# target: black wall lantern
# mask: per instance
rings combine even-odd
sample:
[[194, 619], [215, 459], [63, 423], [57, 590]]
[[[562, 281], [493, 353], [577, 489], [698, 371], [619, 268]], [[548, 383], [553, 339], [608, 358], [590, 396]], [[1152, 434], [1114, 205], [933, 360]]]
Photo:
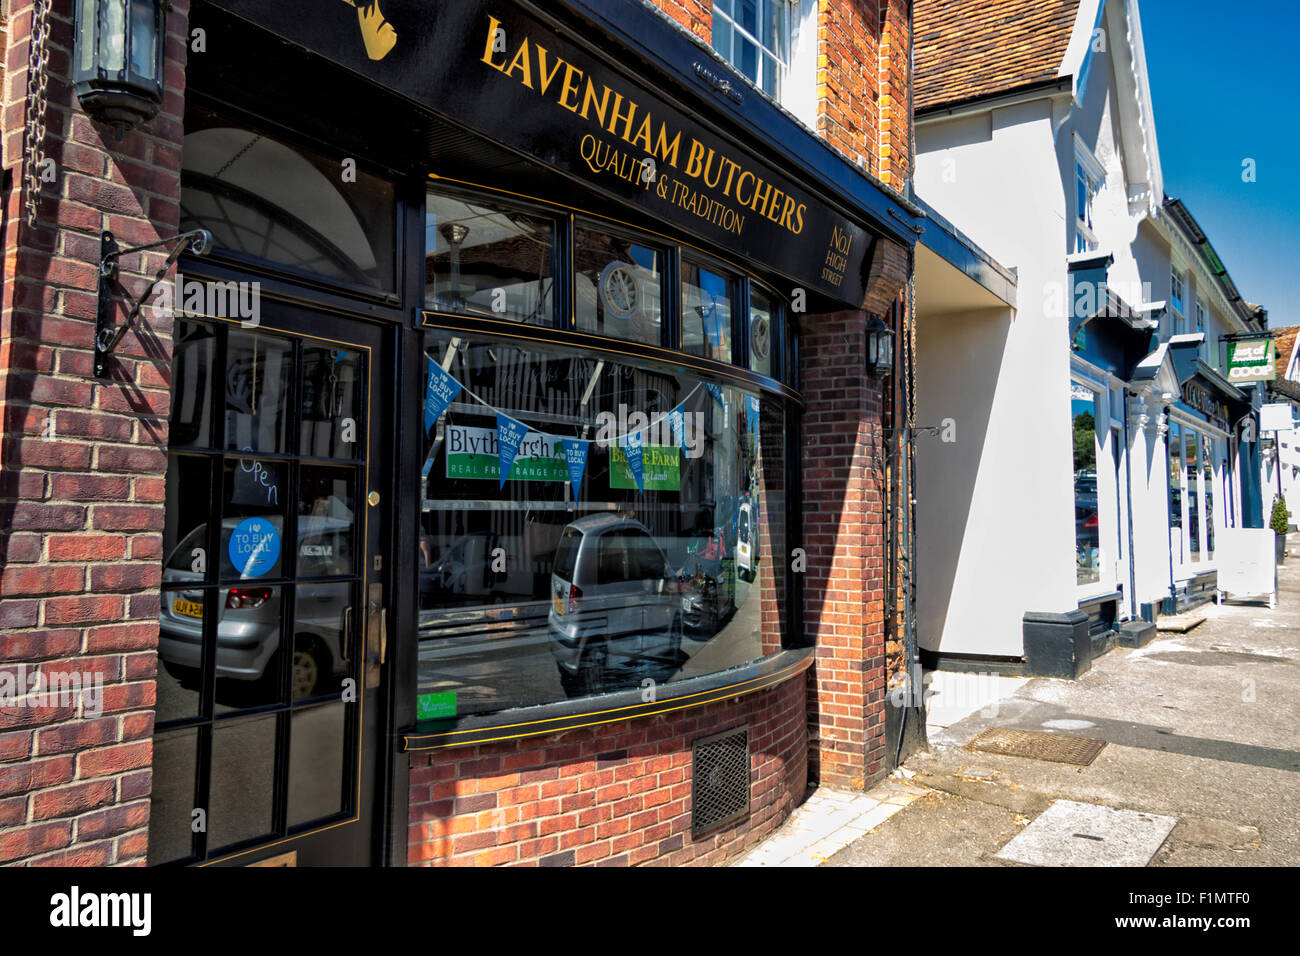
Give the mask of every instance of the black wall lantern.
[[866, 326], [866, 366], [869, 373], [882, 377], [890, 373], [894, 366], [894, 331], [876, 315], [871, 315]]
[[72, 72], [76, 92], [82, 106], [94, 119], [114, 126], [119, 134], [153, 118], [159, 110], [163, 97], [165, 29], [168, 0], [76, 0], [76, 30]]

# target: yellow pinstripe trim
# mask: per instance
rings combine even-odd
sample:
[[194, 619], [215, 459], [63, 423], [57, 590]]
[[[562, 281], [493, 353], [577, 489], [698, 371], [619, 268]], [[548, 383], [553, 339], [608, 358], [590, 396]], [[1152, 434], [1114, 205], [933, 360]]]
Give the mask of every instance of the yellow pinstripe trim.
[[[783, 681], [810, 666], [811, 657], [772, 674], [746, 681], [665, 701], [662, 707], [634, 705], [583, 714], [459, 731], [450, 731], [438, 734], [403, 735], [404, 751], [413, 752], [467, 746], [562, 732], [601, 724], [652, 716], [707, 705], [731, 697], [748, 695]], [[528, 732], [424, 746], [410, 746], [410, 742], [454, 736], [458, 734], [488, 734], [513, 728], [558, 723], [563, 725]], [[579, 724], [562, 724], [562, 722], [623, 712], [630, 710], [640, 711], [618, 717], [608, 717]], [[701, 697], [710, 698], [674, 706], [668, 705]]]

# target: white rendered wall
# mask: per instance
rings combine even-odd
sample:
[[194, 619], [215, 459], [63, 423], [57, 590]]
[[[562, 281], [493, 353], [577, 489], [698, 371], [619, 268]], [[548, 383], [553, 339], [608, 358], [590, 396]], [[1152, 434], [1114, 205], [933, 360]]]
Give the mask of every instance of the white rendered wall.
[[[1023, 652], [1022, 622], [1025, 611], [1064, 612], [1076, 608], [1075, 563], [1068, 325], [1061, 309], [1066, 281], [1066, 198], [1055, 144], [1051, 101], [1041, 100], [918, 127], [917, 193], [999, 262], [1018, 271], [1017, 312], [1002, 331], [991, 317], [924, 317], [924, 290], [918, 289], [918, 421], [929, 425], [949, 416], [955, 421], [957, 441], [949, 446], [927, 438], [918, 439], [918, 614], [921, 647], [946, 653], [1020, 656]], [[962, 478], [949, 487], [942, 480], [948, 470]]]

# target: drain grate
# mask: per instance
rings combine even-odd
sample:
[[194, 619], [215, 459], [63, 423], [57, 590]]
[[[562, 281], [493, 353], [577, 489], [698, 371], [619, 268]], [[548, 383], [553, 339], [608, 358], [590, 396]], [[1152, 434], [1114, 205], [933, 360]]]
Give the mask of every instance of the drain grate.
[[747, 728], [699, 739], [693, 745], [692, 784], [692, 837], [697, 838], [748, 815], [750, 804], [750, 763]]
[[1086, 738], [994, 727], [987, 729], [966, 744], [968, 750], [1084, 766], [1089, 766], [1105, 746], [1106, 742]]

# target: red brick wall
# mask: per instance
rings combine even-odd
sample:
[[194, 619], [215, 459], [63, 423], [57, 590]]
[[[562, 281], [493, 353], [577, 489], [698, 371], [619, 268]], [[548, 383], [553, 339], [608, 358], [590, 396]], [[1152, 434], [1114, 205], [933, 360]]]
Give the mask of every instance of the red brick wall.
[[655, 6], [667, 16], [688, 32], [706, 42], [710, 42], [712, 30], [712, 0], [653, 0]]
[[877, 83], [879, 34], [877, 0], [839, 0], [833, 3], [820, 0], [818, 8], [818, 67], [817, 74], [818, 114], [817, 132], [851, 162], [859, 162], [870, 172], [879, 176]]
[[[850, 161], [861, 166], [900, 193], [911, 174], [910, 115], [908, 80], [910, 65], [909, 0], [817, 0], [816, 24], [818, 41], [817, 84], [818, 110], [816, 132]], [[685, 30], [708, 44], [712, 33], [712, 4], [706, 0], [654, 0], [654, 5]]]
[[878, 175], [883, 182], [901, 192], [912, 173], [911, 126], [909, 81], [910, 63], [910, 39], [909, 0], [878, 0], [879, 8], [880, 39], [878, 55], [878, 80], [880, 167]]
[[[91, 369], [100, 230], [111, 229], [125, 246], [177, 233], [187, 0], [171, 0], [164, 111], [144, 128], [117, 139], [82, 113], [69, 83], [72, 4], [54, 4], [45, 153], [57, 162], [56, 182], [44, 183], [37, 228], [29, 231], [23, 216], [21, 183], [31, 2], [12, 0], [4, 55], [4, 161], [14, 180], [4, 213], [4, 277], [0, 324], [0, 627], [0, 667], [97, 674], [104, 680], [102, 717], [80, 720], [77, 707], [0, 708], [0, 862], [140, 864], [146, 855], [172, 328], [146, 314], [120, 344], [111, 382], [94, 379]], [[122, 283], [138, 295], [166, 255], [156, 251], [123, 259]]]
[[817, 642], [816, 661], [810, 680], [809, 716], [814, 776], [821, 784], [862, 789], [886, 770], [884, 738], [885, 663], [884, 654], [885, 583], [885, 546], [883, 502], [887, 472], [881, 439], [883, 394], [880, 383], [864, 374], [866, 314], [859, 311], [814, 317], [805, 322], [801, 340], [801, 377], [807, 406], [803, 421], [803, 541], [808, 554], [804, 586], [804, 631]]
[[[555, 865], [718, 864], [735, 857], [781, 825], [805, 791], [807, 748], [804, 680], [797, 677], [772, 688], [731, 701], [625, 723], [587, 728], [547, 738], [411, 754], [408, 862], [413, 865]], [[695, 841], [690, 837], [692, 741], [748, 724], [751, 761], [751, 810], [749, 818]]]

